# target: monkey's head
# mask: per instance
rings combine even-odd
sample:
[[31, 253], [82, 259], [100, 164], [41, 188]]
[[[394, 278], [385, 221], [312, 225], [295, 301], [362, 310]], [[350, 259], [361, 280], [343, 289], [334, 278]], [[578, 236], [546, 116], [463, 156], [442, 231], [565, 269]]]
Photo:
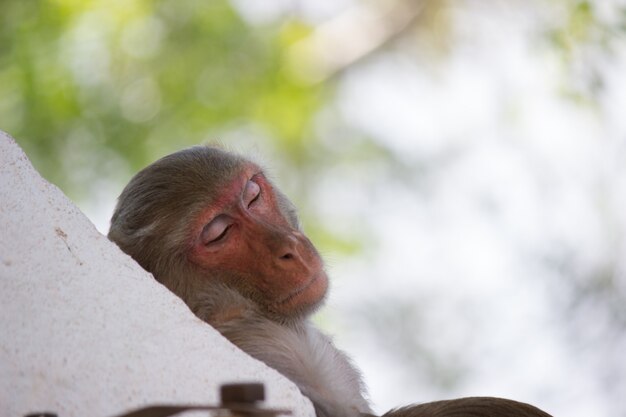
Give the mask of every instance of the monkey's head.
[[266, 177], [259, 166], [241, 157], [217, 148], [200, 146], [183, 150], [160, 159], [139, 172], [123, 190], [111, 220], [109, 238], [166, 286], [183, 298], [190, 306], [201, 295], [210, 299], [209, 304], [224, 304], [234, 292], [271, 319], [284, 320], [309, 314], [321, 303], [327, 290], [328, 281], [320, 256], [310, 241], [301, 231], [294, 206]]

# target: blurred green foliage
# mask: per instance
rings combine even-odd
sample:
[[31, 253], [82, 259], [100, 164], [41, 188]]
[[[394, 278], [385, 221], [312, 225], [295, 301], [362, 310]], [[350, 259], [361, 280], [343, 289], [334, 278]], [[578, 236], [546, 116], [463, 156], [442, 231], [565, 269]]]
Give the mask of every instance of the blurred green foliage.
[[566, 76], [562, 89], [565, 95], [577, 102], [595, 105], [595, 101], [604, 88], [603, 69], [612, 57], [616, 44], [621, 43], [626, 32], [626, 7], [621, 7], [618, 13], [612, 14], [601, 13], [598, 2], [583, 0], [558, 0], [564, 7], [564, 17], [556, 24], [550, 24], [545, 30], [546, 36], [555, 51], [560, 55]]
[[[226, 142], [238, 135], [249, 135], [252, 141], [268, 146], [282, 165], [282, 175], [298, 169], [298, 175], [287, 179], [288, 191], [308, 214], [311, 177], [333, 164], [345, 163], [363, 170], [382, 162], [386, 172], [400, 180], [412, 177], [399, 158], [375, 140], [363, 137], [344, 123], [333, 136], [349, 145], [324, 142], [314, 124], [322, 109], [332, 106], [334, 82], [310, 83], [295, 75], [288, 64], [290, 48], [315, 29], [295, 12], [265, 23], [250, 23], [226, 0], [3, 0], [0, 8], [0, 128], [15, 137], [43, 176], [59, 186], [75, 201], [88, 200], [103, 183], [123, 184], [131, 174], [162, 155], [192, 144], [216, 140]], [[626, 15], [608, 23], [599, 19], [591, 1], [552, 0], [564, 6], [566, 19], [542, 26], [547, 37], [563, 57], [564, 66], [586, 69], [589, 88], [581, 94], [597, 91], [601, 82], [594, 61], [585, 60], [580, 46], [603, 47], [612, 39], [609, 35], [622, 28]], [[453, 3], [442, 1], [425, 1], [424, 16], [415, 23], [420, 36], [443, 51], [449, 49], [453, 25], [447, 13]], [[337, 236], [311, 217], [308, 221], [310, 235], [319, 239], [321, 246], [344, 253], [358, 252], [363, 237]], [[416, 52], [397, 35], [398, 42], [382, 43], [380, 49], [404, 50], [407, 55]], [[418, 36], [414, 30], [404, 30], [404, 37]], [[571, 94], [576, 98], [582, 93], [577, 90]]]
[[[253, 142], [268, 146], [281, 165], [277, 170], [300, 173], [288, 180], [290, 194], [305, 208], [306, 193], [297, 191], [300, 183], [328, 160], [318, 152], [320, 145], [312, 133], [312, 122], [330, 89], [322, 83], [310, 84], [297, 79], [285, 64], [289, 47], [310, 33], [311, 27], [294, 17], [254, 26], [242, 18], [227, 0], [164, 0], [73, 1], [67, 0], [12, 0], [2, 2], [0, 18], [0, 128], [15, 137], [40, 173], [79, 203], [91, 199], [105, 184], [119, 184], [120, 189], [133, 173], [159, 157], [187, 146], [205, 142], [229, 143], [230, 137], [250, 134]], [[360, 236], [344, 236], [328, 230], [305, 209], [302, 213], [310, 235], [322, 248], [338, 253], [353, 253], [359, 250]]]
[[198, 1], [190, 0], [66, 1], [3, 1], [0, 26], [0, 127], [15, 137], [44, 176], [58, 185], [75, 198], [85, 197], [85, 191], [101, 174], [119, 180], [166, 152], [219, 137], [221, 132], [238, 125], [252, 125], [272, 138], [291, 159], [301, 159], [302, 147], [311, 118], [320, 105], [322, 86], [300, 83], [282, 69], [286, 47], [308, 32], [308, 27], [301, 22], [290, 21], [253, 28], [241, 18], [226, 0]]

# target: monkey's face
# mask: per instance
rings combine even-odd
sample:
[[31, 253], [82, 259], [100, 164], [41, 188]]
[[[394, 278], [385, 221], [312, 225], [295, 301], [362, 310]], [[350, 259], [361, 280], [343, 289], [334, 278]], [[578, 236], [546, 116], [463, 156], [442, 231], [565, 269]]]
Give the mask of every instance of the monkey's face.
[[205, 272], [206, 280], [217, 279], [229, 286], [233, 287], [271, 313], [283, 316], [309, 312], [324, 298], [328, 285], [328, 281], [320, 256], [308, 238], [285, 218], [279, 207], [279, 199], [272, 185], [255, 165], [249, 164], [228, 184], [219, 191], [218, 195], [208, 207], [202, 211], [191, 227], [189, 261]]

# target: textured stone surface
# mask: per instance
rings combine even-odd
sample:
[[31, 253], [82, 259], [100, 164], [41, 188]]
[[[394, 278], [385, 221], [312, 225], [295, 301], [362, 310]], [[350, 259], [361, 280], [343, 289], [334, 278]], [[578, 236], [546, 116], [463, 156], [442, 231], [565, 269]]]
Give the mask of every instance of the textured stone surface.
[[271, 369], [240, 351], [209, 326], [197, 319], [184, 304], [103, 236], [60, 190], [41, 178], [17, 144], [7, 134], [0, 134], [0, 415], [17, 417], [33, 411], [51, 410], [61, 417], [82, 416], [112, 416], [132, 408], [151, 403], [217, 403], [220, 383], [237, 381], [260, 381], [266, 384], [267, 406], [291, 408], [297, 416], [313, 416], [312, 407], [293, 384]]

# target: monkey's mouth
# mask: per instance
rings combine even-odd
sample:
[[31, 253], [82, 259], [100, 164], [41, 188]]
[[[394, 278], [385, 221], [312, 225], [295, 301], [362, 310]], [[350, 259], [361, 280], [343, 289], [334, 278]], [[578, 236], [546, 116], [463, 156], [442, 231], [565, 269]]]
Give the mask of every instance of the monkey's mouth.
[[[288, 304], [296, 298], [305, 293], [315, 284], [325, 277], [324, 271], [321, 271], [316, 274], [303, 286], [297, 289], [278, 301], [276, 304], [280, 306]], [[316, 299], [315, 302], [319, 300]]]

